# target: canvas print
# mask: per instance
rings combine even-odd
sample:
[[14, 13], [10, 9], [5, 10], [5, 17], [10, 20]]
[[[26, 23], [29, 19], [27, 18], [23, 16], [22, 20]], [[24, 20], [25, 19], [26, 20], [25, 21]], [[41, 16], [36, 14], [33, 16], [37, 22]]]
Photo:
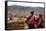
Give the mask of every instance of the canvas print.
[[9, 2], [11, 1], [7, 2], [7, 13], [8, 11], [7, 18], [7, 25], [6, 29], [11, 30], [18, 30], [31, 29], [35, 29], [39, 28], [37, 29], [41, 28], [45, 28], [45, 12], [44, 8], [45, 10], [44, 5], [43, 3], [37, 3], [37, 2], [35, 3], [31, 2], [33, 3], [23, 2]]

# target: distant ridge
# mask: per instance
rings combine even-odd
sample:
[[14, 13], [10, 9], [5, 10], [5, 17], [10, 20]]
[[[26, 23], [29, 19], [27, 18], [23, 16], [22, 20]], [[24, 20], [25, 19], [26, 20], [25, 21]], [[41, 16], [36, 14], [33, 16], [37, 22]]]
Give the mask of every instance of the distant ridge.
[[11, 10], [18, 10], [16, 9], [21, 10], [36, 10], [40, 9], [44, 10], [44, 8], [40, 7], [27, 7], [15, 5], [11, 5], [13, 6], [8, 6], [8, 11]]

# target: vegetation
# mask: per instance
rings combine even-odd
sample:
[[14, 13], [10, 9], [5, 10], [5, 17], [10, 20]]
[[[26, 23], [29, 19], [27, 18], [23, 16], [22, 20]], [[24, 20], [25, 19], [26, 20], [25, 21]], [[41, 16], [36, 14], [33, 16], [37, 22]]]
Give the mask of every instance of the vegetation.
[[7, 24], [7, 29], [24, 29], [24, 22], [12, 22], [10, 23]]

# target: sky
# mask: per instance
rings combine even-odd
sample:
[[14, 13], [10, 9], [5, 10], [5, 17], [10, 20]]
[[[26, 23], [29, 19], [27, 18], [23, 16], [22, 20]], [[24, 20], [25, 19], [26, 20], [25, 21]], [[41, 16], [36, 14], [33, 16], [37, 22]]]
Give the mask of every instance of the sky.
[[7, 2], [8, 6], [16, 5], [28, 7], [43, 7], [44, 9], [44, 4], [40, 3], [30, 3], [18, 2], [8, 2], [8, 4]]
[[9, 1], [27, 1], [38, 2], [46, 2], [46, 0], [6, 0]]

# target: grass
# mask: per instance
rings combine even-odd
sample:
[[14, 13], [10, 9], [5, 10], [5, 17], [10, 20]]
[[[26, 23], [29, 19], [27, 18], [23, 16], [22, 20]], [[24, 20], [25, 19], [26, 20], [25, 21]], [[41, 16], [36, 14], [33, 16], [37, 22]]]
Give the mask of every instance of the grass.
[[7, 26], [8, 31], [9, 29], [12, 30], [18, 29], [16, 30], [20, 29], [24, 29], [24, 22], [10, 22], [12, 23], [8, 23]]

